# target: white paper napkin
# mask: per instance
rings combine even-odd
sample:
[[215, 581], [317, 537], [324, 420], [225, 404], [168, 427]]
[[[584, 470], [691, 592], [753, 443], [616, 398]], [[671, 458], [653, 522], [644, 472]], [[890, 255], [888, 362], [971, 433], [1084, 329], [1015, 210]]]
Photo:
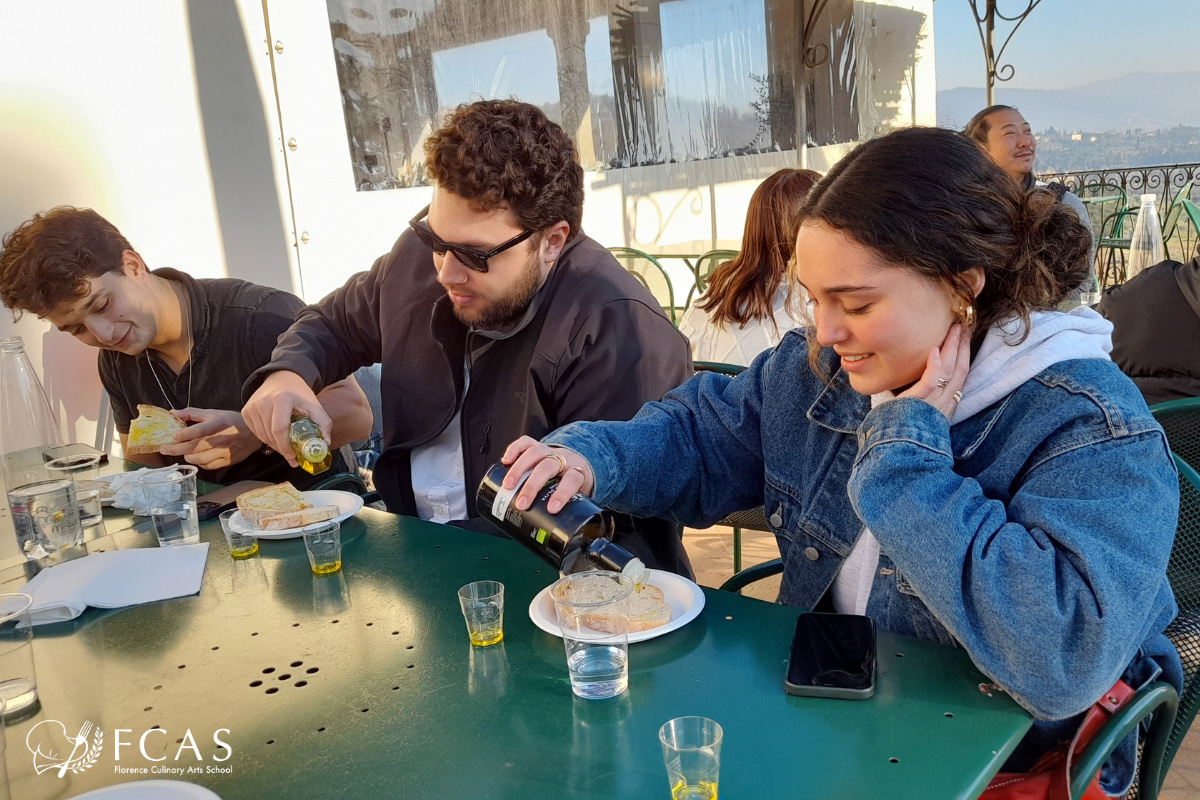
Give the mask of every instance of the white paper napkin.
[[165, 505], [179, 498], [180, 491], [179, 486], [171, 483], [155, 486], [151, 491], [151, 502], [147, 503], [143, 487], [138, 480], [140, 476], [157, 470], [153, 468], [143, 468], [135, 471], [114, 474], [108, 482], [112, 496], [112, 503], [114, 507], [132, 510], [135, 515], [148, 516], [150, 507]]
[[200, 590], [209, 544], [199, 544], [102, 552], [52, 566], [42, 571], [19, 591], [34, 597], [30, 612], [33, 626], [76, 618], [89, 606], [100, 608], [118, 608], [197, 594]]

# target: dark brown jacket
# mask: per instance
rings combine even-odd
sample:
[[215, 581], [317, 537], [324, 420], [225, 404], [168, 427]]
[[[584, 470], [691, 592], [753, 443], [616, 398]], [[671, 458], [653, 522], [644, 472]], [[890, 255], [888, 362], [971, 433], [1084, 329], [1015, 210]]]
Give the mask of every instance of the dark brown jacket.
[[[243, 394], [248, 397], [269, 371], [290, 370], [300, 374], [316, 391], [364, 366], [381, 361], [384, 450], [374, 470], [375, 483], [389, 510], [413, 516], [416, 510], [411, 484], [409, 451], [438, 437], [460, 407], [466, 490], [470, 517], [477, 517], [474, 494], [484, 473], [519, 435], [539, 438], [570, 421], [626, 419], [692, 375], [688, 342], [671, 324], [646, 288], [597, 243], [581, 234], [567, 244], [535, 301], [536, 311], [524, 326], [506, 338], [487, 338], [459, 323], [436, 277], [431, 251], [410, 232], [404, 233], [388, 253], [322, 301], [304, 310], [278, 343], [271, 361], [247, 381]], [[691, 574], [675, 527], [661, 520], [618, 519], [618, 540], [655, 567]], [[463, 403], [464, 365], [469, 354], [470, 383]]]
[[1112, 359], [1136, 384], [1149, 405], [1187, 397], [1200, 396], [1200, 256], [1185, 264], [1167, 260], [1148, 268], [1123, 285], [1113, 287], [1105, 292], [1096, 309], [1114, 324]]

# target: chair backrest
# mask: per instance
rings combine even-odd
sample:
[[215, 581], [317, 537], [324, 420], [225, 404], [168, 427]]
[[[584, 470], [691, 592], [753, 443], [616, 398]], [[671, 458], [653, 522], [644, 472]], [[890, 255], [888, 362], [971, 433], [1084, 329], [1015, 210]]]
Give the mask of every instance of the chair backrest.
[[1185, 462], [1194, 470], [1200, 471], [1200, 398], [1185, 398], [1154, 405], [1150, 410], [1166, 433], [1169, 446], [1174, 454]]
[[102, 388], [98, 414], [95, 445], [96, 449], [106, 453], [110, 452], [115, 430], [115, 416], [112, 410], [110, 397], [107, 391]]
[[1180, 608], [1179, 616], [1168, 626], [1165, 633], [1178, 650], [1183, 664], [1184, 684], [1177, 712], [1164, 755], [1162, 774], [1166, 773], [1200, 706], [1200, 475], [1176, 454], [1175, 461], [1180, 473], [1180, 513], [1177, 531], [1168, 567], [1168, 577]]
[[607, 248], [625, 270], [637, 277], [659, 303], [673, 324], [677, 324], [676, 311], [673, 288], [667, 273], [660, 263], [652, 256], [636, 249], [621, 247]]
[[1190, 180], [1175, 194], [1170, 205], [1165, 211], [1162, 222], [1162, 229], [1165, 251], [1170, 258], [1170, 248], [1169, 243], [1176, 231], [1183, 208], [1183, 200], [1189, 197], [1194, 182]]
[[695, 267], [696, 283], [689, 291], [685, 306], [690, 307], [693, 298], [703, 293], [707, 286], [709, 278], [714, 270], [721, 264], [729, 261], [735, 258], [739, 251], [722, 249], [706, 251], [696, 259]]
[[1198, 240], [1200, 240], [1200, 207], [1188, 198], [1182, 199], [1182, 206], [1185, 213], [1193, 226], [1194, 232]]
[[1073, 190], [1074, 194], [1082, 199], [1107, 198], [1101, 202], [1090, 202], [1084, 203], [1089, 213], [1091, 227], [1096, 236], [1105, 235], [1103, 228], [1104, 224], [1110, 216], [1127, 207], [1127, 197], [1123, 188], [1117, 184], [1108, 182], [1087, 183]]

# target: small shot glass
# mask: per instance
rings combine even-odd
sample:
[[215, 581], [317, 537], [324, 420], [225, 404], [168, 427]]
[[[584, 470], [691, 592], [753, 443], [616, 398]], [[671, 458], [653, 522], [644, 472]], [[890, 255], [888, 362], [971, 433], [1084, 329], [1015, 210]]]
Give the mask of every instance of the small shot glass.
[[[230, 549], [231, 556], [235, 559], [243, 559], [252, 557], [259, 552], [259, 544], [254, 529], [240, 514], [237, 508], [224, 511], [219, 516], [225, 538]], [[236, 514], [238, 519], [233, 519]]]
[[342, 568], [341, 554], [340, 523], [332, 521], [327, 521], [314, 524], [303, 528], [303, 537], [312, 572], [316, 575], [325, 575], [337, 572]]
[[670, 720], [660, 728], [659, 735], [673, 800], [715, 800], [718, 796], [720, 760], [723, 730], [719, 724], [708, 718], [696, 716], [687, 716]]
[[458, 594], [461, 609], [465, 619], [471, 644], [477, 646], [488, 646], [503, 641], [504, 586], [500, 582], [489, 580], [472, 582], [460, 588]]

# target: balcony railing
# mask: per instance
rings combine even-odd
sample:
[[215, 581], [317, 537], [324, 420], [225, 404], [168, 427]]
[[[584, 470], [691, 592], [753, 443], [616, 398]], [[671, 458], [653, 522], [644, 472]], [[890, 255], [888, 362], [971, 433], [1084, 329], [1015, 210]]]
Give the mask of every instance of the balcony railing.
[[[1191, 185], [1187, 195], [1195, 202], [1200, 202], [1200, 163], [1121, 168], [1111, 168], [1038, 175], [1042, 181], [1063, 183], [1071, 191], [1085, 185], [1102, 183], [1119, 185], [1125, 193], [1128, 205], [1136, 209], [1139, 203], [1139, 194], [1156, 194], [1160, 217], [1165, 220], [1171, 205], [1182, 189]], [[1180, 213], [1173, 232], [1165, 242], [1170, 259], [1185, 261], [1194, 256], [1200, 242], [1196, 231], [1185, 214]], [[1130, 224], [1123, 233], [1127, 237], [1133, 232]]]

